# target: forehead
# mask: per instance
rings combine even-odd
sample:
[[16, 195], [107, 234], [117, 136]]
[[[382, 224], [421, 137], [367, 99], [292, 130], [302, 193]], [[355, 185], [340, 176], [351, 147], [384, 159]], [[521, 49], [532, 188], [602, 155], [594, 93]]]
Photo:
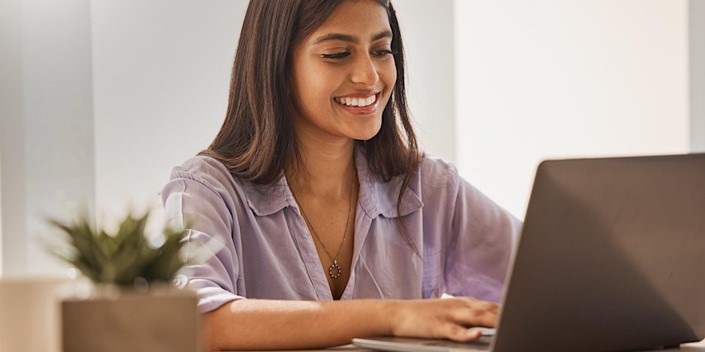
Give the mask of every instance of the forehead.
[[318, 36], [330, 33], [340, 33], [358, 36], [365, 36], [369, 33], [377, 33], [381, 31], [389, 31], [390, 27], [386, 8], [376, 0], [347, 0], [338, 5], [331, 15], [312, 33], [309, 39], [314, 39]]

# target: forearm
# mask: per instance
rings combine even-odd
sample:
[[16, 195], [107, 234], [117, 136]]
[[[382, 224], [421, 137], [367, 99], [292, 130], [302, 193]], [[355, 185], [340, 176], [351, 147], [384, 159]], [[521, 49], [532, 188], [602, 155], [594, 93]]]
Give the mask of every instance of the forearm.
[[211, 349], [279, 349], [316, 348], [350, 343], [353, 337], [391, 335], [392, 317], [398, 301], [388, 300], [308, 301], [240, 300], [231, 302], [210, 313], [206, 314], [204, 327]]

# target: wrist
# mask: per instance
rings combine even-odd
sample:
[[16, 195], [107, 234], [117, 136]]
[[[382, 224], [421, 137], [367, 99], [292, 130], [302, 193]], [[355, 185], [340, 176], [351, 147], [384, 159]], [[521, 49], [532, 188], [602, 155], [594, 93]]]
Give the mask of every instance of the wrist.
[[382, 321], [384, 321], [384, 335], [391, 336], [396, 336], [399, 323], [403, 318], [401, 316], [403, 315], [404, 301], [398, 300], [384, 300], [384, 309], [381, 309], [380, 311], [382, 315]]

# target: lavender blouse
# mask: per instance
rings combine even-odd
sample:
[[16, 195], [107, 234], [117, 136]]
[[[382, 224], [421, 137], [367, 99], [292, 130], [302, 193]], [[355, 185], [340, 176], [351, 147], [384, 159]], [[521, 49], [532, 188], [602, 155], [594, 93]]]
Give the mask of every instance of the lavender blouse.
[[[396, 204], [402, 178], [398, 177], [385, 183], [369, 171], [363, 153], [355, 152], [355, 161], [360, 184], [355, 224], [354, 246], [351, 274], [341, 299], [372, 298], [388, 298], [405, 299], [438, 297], [443, 293], [498, 302], [502, 295], [510, 259], [521, 225], [519, 221], [497, 205], [460, 177], [452, 165], [438, 159], [425, 157], [402, 199], [399, 215]], [[207, 253], [198, 263], [187, 266], [184, 272], [191, 286], [197, 290], [201, 312], [209, 312], [232, 300], [251, 298], [293, 300], [332, 300], [332, 294], [312, 238], [284, 177], [274, 184], [267, 186], [256, 185], [233, 177], [221, 163], [209, 157], [197, 156], [175, 168], [162, 194], [167, 220], [177, 224], [189, 223], [188, 238], [190, 248]], [[397, 216], [402, 218], [410, 238], [421, 253], [421, 259], [399, 232]]]

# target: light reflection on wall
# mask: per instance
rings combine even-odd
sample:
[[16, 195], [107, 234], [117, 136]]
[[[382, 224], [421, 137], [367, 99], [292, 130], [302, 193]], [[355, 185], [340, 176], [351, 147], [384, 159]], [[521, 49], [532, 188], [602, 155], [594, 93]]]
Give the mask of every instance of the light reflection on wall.
[[635, 0], [544, 0], [538, 1], [506, 0], [497, 1], [475, 0], [456, 0], [455, 5], [458, 149], [459, 169], [464, 176], [495, 200], [518, 216], [523, 216], [536, 164], [543, 158], [607, 155], [680, 153], [689, 151], [687, 1]]

